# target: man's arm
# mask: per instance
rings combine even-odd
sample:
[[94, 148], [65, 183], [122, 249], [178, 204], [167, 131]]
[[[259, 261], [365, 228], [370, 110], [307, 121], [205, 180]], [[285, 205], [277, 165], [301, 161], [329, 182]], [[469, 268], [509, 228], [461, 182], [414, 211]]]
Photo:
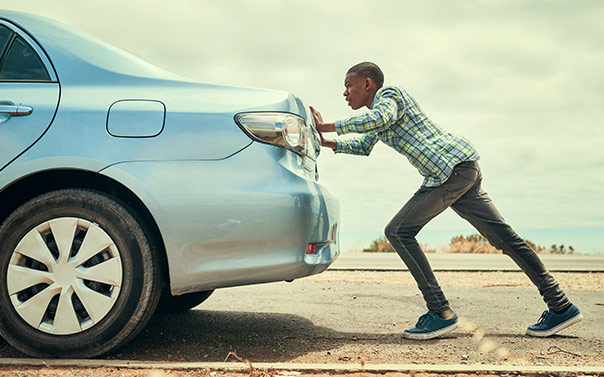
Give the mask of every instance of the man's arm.
[[337, 141], [335, 140], [329, 139], [325, 139], [322, 132], [317, 129], [319, 132], [321, 143], [322, 146], [331, 148], [332, 149], [335, 151], [337, 148]]
[[357, 155], [368, 156], [379, 139], [377, 133], [372, 133], [370, 134], [363, 134], [351, 139], [341, 139], [336, 141], [336, 147], [334, 150], [335, 153], [343, 153]]
[[382, 96], [370, 111], [362, 115], [349, 118], [345, 120], [335, 121], [333, 129], [340, 135], [350, 133], [376, 133], [387, 129], [397, 119], [398, 107], [397, 102], [392, 98], [386, 97], [384, 92]]
[[377, 134], [368, 134], [362, 135], [357, 138], [344, 140], [333, 140], [324, 138], [323, 132], [335, 132], [335, 123], [328, 123], [324, 122], [320, 113], [312, 107], [310, 107], [315, 122], [315, 126], [320, 135], [321, 142], [322, 146], [331, 148], [337, 153], [343, 153], [359, 155], [369, 155], [378, 139]]

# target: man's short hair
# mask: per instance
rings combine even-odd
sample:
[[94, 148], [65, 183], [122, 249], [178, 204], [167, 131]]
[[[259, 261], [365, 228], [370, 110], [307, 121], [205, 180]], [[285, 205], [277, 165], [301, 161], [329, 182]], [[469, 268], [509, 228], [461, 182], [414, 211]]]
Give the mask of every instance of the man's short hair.
[[354, 73], [358, 75], [363, 77], [367, 77], [373, 80], [377, 87], [377, 88], [381, 88], [384, 81], [384, 77], [383, 73], [379, 67], [375, 63], [369, 62], [363, 62], [355, 65], [348, 70], [347, 74]]

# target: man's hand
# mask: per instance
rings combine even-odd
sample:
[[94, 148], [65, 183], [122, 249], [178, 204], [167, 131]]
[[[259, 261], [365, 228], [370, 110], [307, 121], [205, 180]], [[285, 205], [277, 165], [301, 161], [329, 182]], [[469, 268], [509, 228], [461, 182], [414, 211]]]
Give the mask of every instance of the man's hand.
[[323, 135], [324, 132], [335, 132], [335, 123], [325, 123], [320, 113], [314, 108], [311, 105], [310, 107], [316, 128], [319, 133], [322, 146], [331, 148], [335, 150], [337, 146], [336, 140], [325, 139]]
[[333, 123], [325, 123], [321, 115], [316, 109], [311, 106], [310, 107], [311, 111], [315, 122], [315, 124], [317, 131], [322, 132], [335, 132], [335, 124]]
[[321, 115], [314, 107], [310, 106], [311, 111], [314, 119], [315, 125], [317, 128], [318, 131], [319, 125], [323, 123], [323, 120]]

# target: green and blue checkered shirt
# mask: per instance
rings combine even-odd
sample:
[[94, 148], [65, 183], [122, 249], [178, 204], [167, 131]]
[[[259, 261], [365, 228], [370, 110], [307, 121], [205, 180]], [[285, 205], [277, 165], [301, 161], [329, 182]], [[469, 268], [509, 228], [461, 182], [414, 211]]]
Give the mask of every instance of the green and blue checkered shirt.
[[337, 146], [334, 152], [362, 155], [369, 155], [375, 144], [380, 140], [408, 158], [411, 164], [425, 177], [422, 186], [429, 187], [435, 187], [440, 185], [448, 179], [456, 165], [462, 162], [479, 160], [479, 156], [472, 144], [465, 138], [453, 135], [445, 131], [429, 119], [420, 108], [417, 102], [403, 89], [396, 87], [382, 87], [376, 94], [369, 112], [360, 116], [355, 116], [345, 120], [339, 120], [335, 122], [335, 128], [338, 135], [353, 133], [362, 134], [352, 139], [344, 139], [336, 140]]

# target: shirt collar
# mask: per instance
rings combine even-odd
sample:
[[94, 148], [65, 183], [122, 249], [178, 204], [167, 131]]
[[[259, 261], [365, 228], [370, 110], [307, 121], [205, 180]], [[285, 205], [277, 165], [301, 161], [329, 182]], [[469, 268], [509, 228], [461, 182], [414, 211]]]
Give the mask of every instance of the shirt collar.
[[374, 105], [376, 104], [378, 100], [378, 96], [380, 95], [384, 88], [385, 87], [383, 87], [379, 89], [374, 96], [370, 109], [373, 109]]

